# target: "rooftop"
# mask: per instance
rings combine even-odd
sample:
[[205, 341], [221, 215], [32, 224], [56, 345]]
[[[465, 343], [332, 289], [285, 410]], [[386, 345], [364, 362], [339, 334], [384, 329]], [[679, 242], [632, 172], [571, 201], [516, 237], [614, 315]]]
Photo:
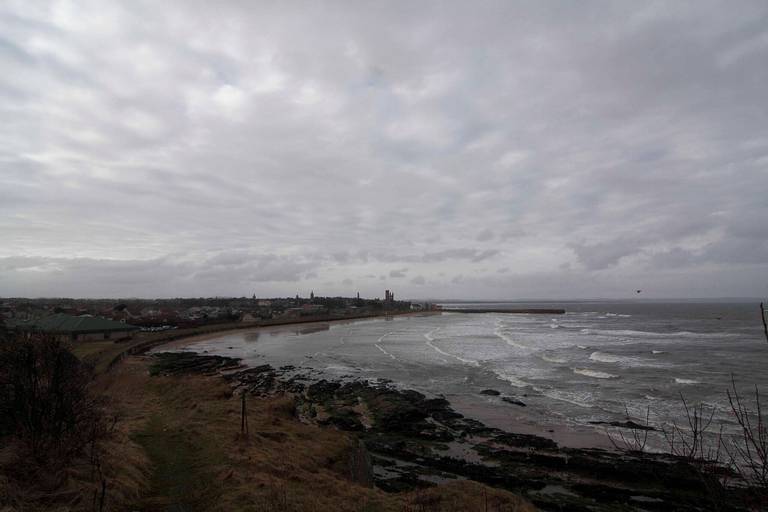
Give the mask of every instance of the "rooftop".
[[74, 316], [60, 313], [28, 321], [18, 322], [14, 325], [9, 325], [9, 327], [16, 327], [25, 330], [37, 330], [45, 332], [64, 333], [86, 333], [116, 331], [129, 331], [139, 329], [136, 326], [99, 317], [89, 316]]

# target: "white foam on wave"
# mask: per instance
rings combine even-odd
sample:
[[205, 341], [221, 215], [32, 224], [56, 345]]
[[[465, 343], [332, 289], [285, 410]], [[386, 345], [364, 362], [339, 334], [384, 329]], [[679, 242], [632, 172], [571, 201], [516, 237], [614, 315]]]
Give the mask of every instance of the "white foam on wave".
[[392, 354], [387, 351], [383, 348], [377, 343], [375, 343], [374, 346], [378, 349], [384, 354], [390, 357], [391, 359], [396, 360], [398, 359]]
[[593, 398], [590, 393], [584, 393], [568, 392], [555, 389], [540, 390], [536, 388], [535, 389], [545, 396], [552, 399], [569, 403], [584, 408], [593, 408], [595, 404], [591, 403]]
[[552, 322], [554, 323], [550, 323], [549, 326], [550, 328], [555, 329], [561, 328], [561, 326], [556, 323]]
[[502, 371], [493, 370], [493, 373], [501, 379], [506, 381], [514, 387], [523, 388], [530, 386], [530, 384], [515, 376], [506, 373]]
[[474, 366], [480, 366], [479, 362], [461, 357], [444, 351], [432, 343], [435, 339], [433, 335], [440, 328], [437, 328], [423, 335], [426, 340], [426, 344], [431, 348], [440, 354], [449, 357], [453, 358], [461, 362]]
[[441, 328], [438, 328], [440, 327], [436, 328], [423, 335], [428, 341], [434, 341], [435, 339], [433, 335], [436, 332]]
[[696, 384], [700, 384], [700, 381], [692, 379], [676, 378], [674, 379], [675, 383], [679, 384], [688, 385]]
[[587, 346], [581, 345], [576, 345], [578, 349], [585, 350], [589, 349], [588, 348]]
[[604, 372], [582, 368], [574, 368], [573, 372], [577, 374], [593, 378], [604, 379], [613, 379], [618, 378], [620, 376]]
[[590, 360], [599, 362], [608, 363], [616, 363], [621, 362], [624, 358], [610, 354], [597, 351], [594, 351], [589, 357]]
[[605, 316], [610, 317], [614, 317], [627, 318], [632, 316], [633, 315], [625, 314], [607, 313], [606, 312]]
[[605, 352], [595, 351], [589, 357], [589, 359], [596, 362], [612, 364], [618, 364], [623, 367], [658, 367], [660, 364], [651, 360], [636, 357], [626, 356], [621, 356]]
[[547, 362], [558, 364], [563, 364], [567, 363], [567, 359], [559, 358], [548, 355], [545, 353], [540, 355], [541, 359]]
[[494, 335], [503, 340], [509, 345], [513, 347], [525, 350], [529, 350], [530, 348], [516, 341], [512, 338], [503, 332], [502, 327], [497, 327], [494, 331]]
[[656, 355], [661, 354], [665, 354], [666, 352], [667, 351], [657, 350], [652, 350], [651, 353]]
[[592, 335], [615, 336], [642, 337], [664, 338], [671, 337], [694, 338], [713, 338], [732, 337], [737, 335], [730, 333], [699, 333], [688, 331], [680, 331], [665, 333], [648, 331], [626, 330], [589, 329], [581, 329], [580, 332], [584, 334]]

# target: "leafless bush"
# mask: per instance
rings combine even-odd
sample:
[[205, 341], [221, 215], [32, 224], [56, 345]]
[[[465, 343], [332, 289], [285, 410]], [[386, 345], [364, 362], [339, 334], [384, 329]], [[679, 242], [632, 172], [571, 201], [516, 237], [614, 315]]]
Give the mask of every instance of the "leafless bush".
[[104, 420], [100, 401], [90, 393], [88, 387], [92, 377], [90, 369], [84, 365], [60, 342], [48, 336], [36, 335], [28, 339], [14, 338], [0, 344], [0, 436], [10, 436], [19, 440], [32, 458], [38, 462], [58, 460], [65, 461], [78, 454], [105, 434], [109, 426]]
[[768, 425], [762, 411], [759, 389], [755, 385], [753, 404], [751, 408], [737, 390], [735, 380], [732, 375], [731, 389], [726, 392], [732, 413], [740, 428], [740, 434], [737, 440], [725, 445], [730, 460], [734, 468], [743, 480], [753, 486], [762, 490], [763, 494], [768, 493]]
[[649, 431], [656, 429], [650, 425], [650, 407], [646, 407], [646, 414], [642, 424], [635, 422], [630, 414], [627, 406], [625, 404], [625, 415], [628, 425], [640, 425], [628, 427], [632, 435], [626, 435], [618, 428], [617, 433], [613, 434], [609, 431], [607, 435], [614, 448], [623, 452], [631, 452], [644, 453], [648, 442]]
[[680, 426], [674, 420], [670, 426], [662, 426], [661, 430], [671, 453], [698, 465], [709, 463], [717, 463], [721, 462], [722, 436], [722, 427], [716, 435], [711, 434], [711, 429], [715, 411], [713, 407], [709, 413], [703, 403], [690, 407], [681, 392], [680, 397], [685, 414], [686, 423]]

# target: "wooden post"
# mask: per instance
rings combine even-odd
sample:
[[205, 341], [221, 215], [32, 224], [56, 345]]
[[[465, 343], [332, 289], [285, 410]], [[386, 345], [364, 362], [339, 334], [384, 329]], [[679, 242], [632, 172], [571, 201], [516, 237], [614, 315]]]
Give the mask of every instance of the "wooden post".
[[766, 341], [768, 341], [768, 324], [766, 324], [766, 318], [764, 306], [762, 302], [761, 301], [760, 306], [761, 318], [763, 326], [764, 332], [765, 338], [766, 336]]
[[240, 397], [242, 397], [241, 420], [241, 435], [246, 436], [248, 433], [248, 423], [247, 419], [246, 400], [246, 395], [245, 390]]

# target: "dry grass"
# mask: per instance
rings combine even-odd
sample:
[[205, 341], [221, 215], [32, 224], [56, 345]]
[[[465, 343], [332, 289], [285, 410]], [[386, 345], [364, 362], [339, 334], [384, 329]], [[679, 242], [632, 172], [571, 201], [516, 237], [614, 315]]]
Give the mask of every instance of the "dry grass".
[[389, 494], [354, 483], [350, 466], [350, 453], [357, 441], [343, 432], [300, 423], [293, 415], [293, 399], [285, 396], [248, 399], [249, 436], [240, 436], [240, 402], [223, 379], [203, 376], [149, 377], [144, 358], [129, 357], [101, 382], [121, 414], [121, 424], [134, 440], [143, 446], [153, 464], [153, 471], [148, 480], [145, 493], [132, 508], [138, 510], [164, 509], [174, 504], [182, 504], [185, 510], [269, 511], [313, 512], [317, 511], [382, 512], [475, 510], [480, 511], [527, 511], [535, 509], [516, 496], [471, 482], [459, 482], [414, 493]]

